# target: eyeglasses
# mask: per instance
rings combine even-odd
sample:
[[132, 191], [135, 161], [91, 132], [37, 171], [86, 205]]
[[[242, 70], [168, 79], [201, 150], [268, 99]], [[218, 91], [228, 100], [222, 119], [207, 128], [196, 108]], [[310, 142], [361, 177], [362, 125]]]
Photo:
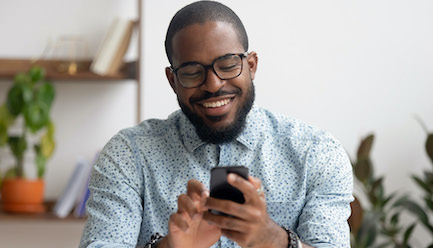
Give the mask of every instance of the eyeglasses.
[[226, 54], [226, 55], [216, 58], [211, 64], [207, 65], [203, 65], [199, 63], [195, 62], [190, 62], [183, 64], [179, 67], [175, 69], [171, 67], [172, 72], [176, 74], [181, 85], [185, 88], [191, 88], [198, 87], [204, 83], [206, 79], [208, 70], [212, 69], [219, 79], [223, 80], [227, 80], [235, 78], [239, 76], [242, 72], [243, 66], [242, 59], [249, 54], [246, 52], [244, 53]]

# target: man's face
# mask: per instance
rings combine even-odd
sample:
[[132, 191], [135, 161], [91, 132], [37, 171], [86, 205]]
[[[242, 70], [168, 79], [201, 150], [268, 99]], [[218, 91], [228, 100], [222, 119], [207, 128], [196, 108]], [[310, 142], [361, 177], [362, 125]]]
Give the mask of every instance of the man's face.
[[[185, 88], [179, 83], [178, 78], [169, 68], [166, 68], [166, 74], [171, 86], [177, 95], [179, 103], [183, 111], [198, 129], [203, 127], [214, 136], [218, 132], [230, 132], [236, 125], [239, 130], [239, 121], [244, 121], [246, 115], [249, 111], [254, 100], [254, 91], [252, 81], [254, 79], [257, 63], [257, 56], [255, 52], [251, 52], [247, 57], [242, 59], [243, 67], [242, 73], [238, 77], [228, 80], [222, 80], [216, 75], [212, 69], [207, 70], [207, 75], [203, 84], [195, 88]], [[236, 32], [230, 24], [222, 22], [207, 22], [204, 24], [194, 24], [186, 27], [178, 32], [173, 38], [173, 54], [172, 59], [174, 68], [178, 68], [179, 66], [188, 62], [196, 62], [205, 65], [211, 64], [215, 59], [227, 54], [240, 53], [245, 52], [237, 37]], [[214, 140], [213, 143], [220, 143], [220, 140]], [[203, 138], [199, 130], [197, 130], [202, 139]]]

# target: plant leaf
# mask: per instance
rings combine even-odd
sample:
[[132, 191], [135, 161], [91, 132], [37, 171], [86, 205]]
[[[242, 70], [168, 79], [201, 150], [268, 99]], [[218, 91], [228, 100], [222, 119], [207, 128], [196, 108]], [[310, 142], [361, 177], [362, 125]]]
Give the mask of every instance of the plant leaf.
[[47, 134], [50, 138], [54, 139], [55, 128], [54, 123], [50, 120], [49, 119], [47, 126]]
[[357, 162], [354, 169], [355, 176], [362, 182], [366, 182], [369, 177], [370, 177], [371, 171], [371, 164], [369, 159], [367, 158], [359, 158]]
[[431, 211], [433, 211], [433, 200], [429, 198], [425, 198], [424, 200], [426, 204]]
[[49, 83], [46, 82], [38, 87], [36, 91], [36, 98], [38, 102], [42, 102], [44, 104], [49, 108], [51, 108], [52, 103], [55, 97], [55, 90], [53, 85]]
[[375, 248], [384, 248], [389, 246], [391, 244], [388, 242], [388, 241], [375, 246]]
[[361, 225], [356, 236], [357, 242], [361, 244], [361, 247], [370, 247], [375, 242], [378, 231], [377, 224], [377, 218], [378, 218], [375, 214], [369, 213], [367, 213], [364, 217]]
[[15, 75], [14, 79], [14, 83], [17, 84], [29, 84], [31, 83], [31, 79], [27, 73], [19, 73]]
[[377, 179], [372, 183], [372, 189], [373, 191], [377, 190], [378, 187], [382, 185], [383, 177], [381, 177]]
[[374, 139], [374, 135], [372, 134], [369, 135], [361, 141], [361, 143], [358, 149], [357, 155], [358, 159], [363, 158], [368, 158], [370, 154], [371, 149], [373, 144]]
[[39, 130], [47, 124], [49, 120], [49, 111], [48, 107], [44, 104], [40, 102], [34, 102], [26, 108], [24, 110], [24, 117], [26, 122], [26, 126], [34, 133]]
[[429, 134], [426, 141], [425, 147], [428, 155], [432, 163], [433, 163], [433, 134]]
[[430, 225], [428, 216], [422, 208], [416, 203], [410, 200], [405, 200], [396, 205], [399, 206], [403, 207], [417, 216], [421, 223], [423, 223], [433, 234], [433, 227]]
[[399, 220], [399, 217], [400, 213], [398, 212], [394, 214], [393, 214], [392, 218], [391, 216], [390, 222], [393, 226], [394, 225], [398, 224]]
[[396, 195], [395, 191], [394, 193], [390, 194], [383, 202], [383, 206], [386, 206], [387, 203], [391, 201], [390, 200], [394, 198]]
[[9, 126], [13, 124], [15, 120], [14, 116], [12, 116], [8, 110], [7, 106], [8, 105], [4, 104], [0, 106], [0, 123], [3, 123], [7, 126]]
[[41, 152], [40, 151], [41, 155], [45, 158], [48, 158], [52, 156], [55, 146], [55, 142], [52, 135], [49, 135], [49, 132], [46, 132], [41, 138], [40, 148]]
[[412, 179], [423, 189], [429, 194], [431, 194], [432, 193], [430, 187], [428, 187], [428, 185], [418, 177], [414, 175], [412, 175]]
[[26, 149], [27, 149], [27, 142], [25, 138], [26, 137], [20, 136], [22, 137], [15, 136], [11, 136], [10, 138], [9, 136], [8, 142], [11, 150], [15, 157], [20, 158], [22, 158]]
[[[46, 159], [41, 152], [37, 152], [36, 155], [35, 159], [35, 163], [37, 168], [37, 174], [38, 178], [42, 178], [43, 177], [45, 173], [46, 163]], [[39, 150], [41, 149], [37, 149], [35, 146], [35, 150]]]
[[24, 95], [26, 95], [26, 93], [24, 93], [25, 88], [24, 86], [23, 88], [21, 84], [15, 84], [9, 91], [7, 97], [6, 103], [8, 111], [14, 116], [16, 116], [21, 112], [25, 105], [25, 99]]
[[381, 231], [383, 234], [389, 237], [392, 237], [398, 234], [401, 230], [401, 228], [394, 226], [392, 227], [386, 228], [384, 227]]
[[29, 71], [30, 79], [31, 77], [32, 82], [37, 82], [41, 80], [41, 79], [45, 77], [45, 72], [43, 68], [37, 66], [33, 66]]
[[7, 145], [8, 137], [7, 130], [8, 130], [7, 126], [4, 123], [0, 122], [0, 147], [5, 145], [6, 143]]
[[407, 228], [404, 234], [403, 245], [407, 246], [408, 242], [409, 239], [416, 225], [416, 223], [413, 223], [412, 225]]
[[0, 106], [0, 146], [7, 144], [8, 138], [8, 127], [13, 124], [13, 123], [15, 119], [9, 112], [7, 108], [6, 104]]

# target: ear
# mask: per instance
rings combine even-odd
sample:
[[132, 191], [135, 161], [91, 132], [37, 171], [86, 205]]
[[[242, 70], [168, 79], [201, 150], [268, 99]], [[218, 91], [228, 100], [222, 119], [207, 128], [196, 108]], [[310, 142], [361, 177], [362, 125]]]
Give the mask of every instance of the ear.
[[248, 68], [250, 73], [251, 79], [254, 80], [256, 71], [257, 69], [258, 60], [257, 53], [253, 51], [248, 54], [247, 59]]
[[170, 67], [166, 67], [165, 70], [166, 76], [171, 87], [176, 94], [175, 85], [175, 76], [173, 72]]

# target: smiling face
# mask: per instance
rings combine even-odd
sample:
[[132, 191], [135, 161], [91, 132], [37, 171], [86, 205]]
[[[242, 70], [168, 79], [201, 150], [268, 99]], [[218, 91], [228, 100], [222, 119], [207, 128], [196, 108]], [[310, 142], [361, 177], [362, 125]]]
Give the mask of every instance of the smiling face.
[[[243, 67], [242, 73], [238, 77], [227, 80], [222, 80], [216, 75], [212, 69], [207, 70], [207, 75], [203, 84], [195, 88], [184, 88], [179, 82], [177, 77], [170, 68], [166, 68], [166, 74], [172, 88], [177, 95], [178, 101], [183, 111], [195, 126], [200, 137], [206, 141], [217, 143], [225, 142], [234, 137], [226, 137], [228, 133], [232, 136], [239, 134], [244, 124], [245, 117], [251, 108], [254, 97], [254, 88], [252, 82], [254, 78], [257, 66], [257, 56], [255, 52], [250, 52], [247, 57], [242, 59]], [[205, 65], [211, 64], [217, 58], [229, 54], [245, 52], [234, 30], [230, 24], [223, 22], [207, 22], [203, 24], [193, 24], [186, 27], [175, 34], [172, 41], [173, 49], [173, 54], [172, 59], [174, 69], [186, 63], [195, 62]]]

